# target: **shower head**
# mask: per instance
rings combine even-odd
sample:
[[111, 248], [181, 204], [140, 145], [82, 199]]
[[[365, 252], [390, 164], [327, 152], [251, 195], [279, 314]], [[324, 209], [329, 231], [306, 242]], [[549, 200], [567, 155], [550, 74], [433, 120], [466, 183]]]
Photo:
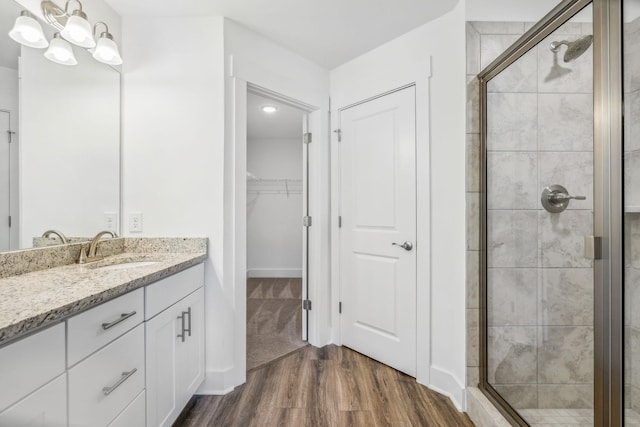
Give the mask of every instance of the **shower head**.
[[567, 47], [563, 58], [564, 62], [568, 62], [572, 61], [576, 59], [586, 52], [586, 51], [591, 45], [593, 41], [593, 35], [588, 35], [574, 41], [570, 42], [566, 40], [559, 41], [555, 41], [550, 44], [550, 50], [556, 54], [559, 50], [561, 45], [566, 45]]

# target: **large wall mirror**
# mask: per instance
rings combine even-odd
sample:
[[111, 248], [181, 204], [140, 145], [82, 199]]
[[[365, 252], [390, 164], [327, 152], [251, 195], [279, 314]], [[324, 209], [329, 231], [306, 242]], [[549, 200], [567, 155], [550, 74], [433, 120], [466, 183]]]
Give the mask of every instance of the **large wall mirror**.
[[[120, 211], [120, 73], [113, 68], [97, 61], [84, 48], [72, 47], [78, 63], [74, 66], [61, 65], [50, 61], [43, 56], [45, 50], [22, 46], [10, 39], [8, 34], [16, 18], [25, 7], [13, 1], [2, 1], [0, 5], [0, 146], [0, 252], [33, 247], [49, 243], [56, 243], [56, 239], [43, 242], [40, 238], [45, 231], [52, 229], [59, 230], [72, 240], [90, 238], [113, 221], [112, 229], [118, 233], [118, 218]], [[42, 21], [47, 40], [52, 40], [54, 30]], [[114, 19], [110, 17], [97, 17], [92, 21]]]

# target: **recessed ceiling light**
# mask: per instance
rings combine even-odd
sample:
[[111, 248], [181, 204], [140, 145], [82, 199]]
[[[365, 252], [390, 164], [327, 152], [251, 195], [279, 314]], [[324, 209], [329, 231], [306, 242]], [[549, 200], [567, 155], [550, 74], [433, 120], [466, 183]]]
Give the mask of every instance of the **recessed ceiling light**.
[[261, 107], [262, 111], [269, 114], [274, 113], [279, 109], [275, 106], [271, 105], [265, 105]]

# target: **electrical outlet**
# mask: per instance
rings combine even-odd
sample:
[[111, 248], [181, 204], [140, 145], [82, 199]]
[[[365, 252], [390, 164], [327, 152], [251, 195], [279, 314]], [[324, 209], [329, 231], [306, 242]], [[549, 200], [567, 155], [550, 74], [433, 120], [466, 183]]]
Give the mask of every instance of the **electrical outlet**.
[[104, 229], [109, 231], [116, 232], [117, 230], [117, 214], [114, 212], [104, 212]]
[[138, 212], [132, 212], [130, 213], [129, 214], [129, 232], [134, 233], [141, 233], [143, 230], [143, 224], [142, 213]]

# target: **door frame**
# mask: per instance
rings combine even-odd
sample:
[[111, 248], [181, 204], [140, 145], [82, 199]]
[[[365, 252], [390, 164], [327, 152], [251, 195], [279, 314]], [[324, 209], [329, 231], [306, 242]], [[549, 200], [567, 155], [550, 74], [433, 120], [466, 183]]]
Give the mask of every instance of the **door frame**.
[[[339, 118], [341, 110], [414, 85], [416, 92], [416, 218], [416, 240], [415, 245], [417, 266], [416, 277], [416, 381], [452, 398], [453, 402], [465, 402], [464, 384], [457, 381], [454, 374], [431, 364], [431, 271], [430, 260], [431, 256], [430, 229], [431, 220], [430, 181], [430, 126], [429, 83], [431, 76], [431, 56], [426, 56], [417, 60], [413, 67], [409, 67], [398, 74], [388, 73], [369, 79], [370, 85], [361, 85], [351, 93], [335, 94], [332, 100], [331, 111], [331, 194], [331, 300], [332, 312], [339, 316], [338, 311], [341, 287], [340, 280], [340, 231], [337, 220], [340, 215], [340, 163], [338, 134], [334, 131], [340, 128]], [[333, 341], [338, 345], [342, 345], [340, 321], [336, 320], [332, 324]]]

